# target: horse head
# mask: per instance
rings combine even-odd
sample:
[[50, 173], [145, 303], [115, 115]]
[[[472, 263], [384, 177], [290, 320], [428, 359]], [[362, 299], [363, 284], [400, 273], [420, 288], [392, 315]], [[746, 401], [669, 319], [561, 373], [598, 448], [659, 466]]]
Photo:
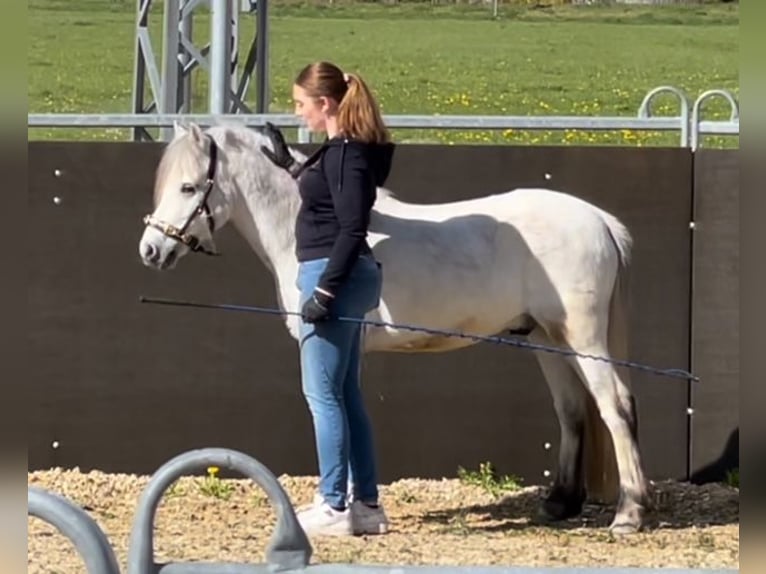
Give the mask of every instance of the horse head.
[[179, 259], [190, 252], [199, 252], [211, 255], [217, 254], [213, 237], [215, 231], [223, 226], [229, 216], [229, 209], [219, 181], [221, 158], [218, 145], [210, 135], [206, 134], [195, 124], [185, 127], [176, 123], [174, 137], [165, 148], [156, 173], [154, 188], [154, 211], [143, 219], [146, 227], [139, 243], [139, 252], [144, 265], [158, 269], [171, 269]]

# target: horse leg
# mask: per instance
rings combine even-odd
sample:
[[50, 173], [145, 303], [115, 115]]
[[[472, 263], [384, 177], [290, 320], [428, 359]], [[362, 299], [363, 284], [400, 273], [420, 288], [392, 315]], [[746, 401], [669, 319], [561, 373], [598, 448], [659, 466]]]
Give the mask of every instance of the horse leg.
[[[630, 391], [625, 384], [612, 364], [587, 358], [572, 357], [573, 362], [592, 395], [603, 421], [611, 434], [620, 482], [619, 496], [615, 516], [609, 529], [616, 534], [627, 534], [636, 532], [641, 529], [645, 510], [649, 508], [646, 481], [641, 464], [640, 456], [636, 439], [636, 415]], [[609, 358], [606, 341], [588, 337], [591, 343], [583, 345], [576, 340], [569, 340], [571, 348], [579, 353]]]
[[605, 505], [617, 503], [619, 494], [619, 477], [611, 434], [600, 415], [598, 407], [590, 393], [587, 393], [587, 409], [584, 439], [584, 450], [585, 486], [588, 502]]
[[[585, 424], [587, 392], [576, 372], [564, 356], [537, 350], [536, 355], [542, 371], [552, 395], [554, 409], [558, 418], [560, 429], [560, 444], [558, 456], [558, 466], [552, 487], [540, 510], [540, 517], [545, 520], [561, 520], [580, 515], [586, 495], [583, 483], [583, 440]], [[551, 346], [551, 341], [539, 326], [528, 336], [531, 343]]]

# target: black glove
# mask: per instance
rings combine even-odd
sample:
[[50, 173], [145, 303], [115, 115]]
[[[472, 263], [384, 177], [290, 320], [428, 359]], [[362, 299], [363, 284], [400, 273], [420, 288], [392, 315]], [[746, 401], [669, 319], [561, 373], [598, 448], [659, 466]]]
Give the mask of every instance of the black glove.
[[325, 320], [329, 317], [329, 310], [332, 297], [319, 291], [315, 290], [311, 297], [304, 304], [301, 311], [301, 315], [304, 322], [309, 323], [314, 323]]
[[274, 151], [265, 146], [261, 146], [261, 151], [276, 165], [288, 171], [294, 178], [301, 166], [291, 155], [280, 130], [270, 122], [267, 122], [263, 131], [264, 134], [268, 136], [272, 143]]

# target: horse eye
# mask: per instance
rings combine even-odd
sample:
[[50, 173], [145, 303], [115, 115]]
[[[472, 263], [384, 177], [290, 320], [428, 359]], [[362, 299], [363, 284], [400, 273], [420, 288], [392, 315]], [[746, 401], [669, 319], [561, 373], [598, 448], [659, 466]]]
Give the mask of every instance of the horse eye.
[[192, 194], [196, 192], [196, 187], [192, 184], [183, 184], [181, 187], [181, 192], [185, 194]]

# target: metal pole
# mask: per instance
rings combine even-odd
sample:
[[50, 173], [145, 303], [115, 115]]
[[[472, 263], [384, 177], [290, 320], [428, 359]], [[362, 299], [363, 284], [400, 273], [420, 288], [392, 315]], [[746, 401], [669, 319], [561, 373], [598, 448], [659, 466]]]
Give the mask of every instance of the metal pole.
[[[230, 0], [229, 12], [231, 29], [230, 32], [230, 45], [231, 47], [229, 69], [229, 88], [232, 93], [236, 94], [238, 89], [239, 51], [240, 47], [239, 38], [239, 15], [240, 11], [239, 0]], [[237, 107], [234, 103], [234, 98], [229, 96], [227, 100], [227, 108], [226, 113], [236, 113]]]
[[92, 517], [79, 506], [60, 495], [38, 487], [28, 486], [28, 515], [39, 518], [53, 526], [72, 543], [84, 562], [88, 574], [120, 574], [120, 570], [112, 547], [107, 537]]
[[[134, 59], [133, 109], [133, 113], [142, 113], [144, 109], [144, 99], [146, 66], [144, 48], [142, 45], [140, 30], [147, 27], [148, 11], [151, 5], [151, 0], [137, 0], [137, 10], [136, 33]], [[140, 141], [145, 131], [139, 127], [135, 127], [132, 129], [134, 141]]]
[[256, 72], [256, 105], [255, 112], [259, 114], [268, 113], [269, 92], [268, 77], [268, 0], [258, 0], [257, 7], [257, 26], [256, 35], [257, 49]]
[[[181, 69], [178, 73], [182, 76], [179, 88], [179, 98], [180, 102], [179, 113], [190, 113], [192, 110], [192, 93], [191, 74], [184, 74], [182, 70], [189, 64], [192, 59], [185, 50], [178, 50], [181, 52], [179, 60]], [[193, 11], [189, 10], [185, 16], [181, 14], [180, 30], [182, 35], [190, 41], [193, 39]], [[185, 7], [189, 2], [189, 0], [184, 0], [181, 7]]]
[[[169, 571], [215, 574], [287, 571], [304, 572], [310, 561], [313, 551], [310, 541], [297, 519], [288, 495], [274, 474], [264, 465], [257, 460], [241, 452], [223, 448], [205, 448], [189, 451], [173, 458], [154, 473], [139, 499], [129, 541], [127, 557], [127, 574], [146, 574]], [[249, 478], [266, 493], [276, 515], [276, 521], [265, 553], [268, 561], [267, 568], [237, 564], [216, 563], [203, 565], [178, 563], [161, 565], [154, 562], [154, 538], [156, 513], [165, 492], [178, 478], [212, 466], [232, 470]]]
[[209, 103], [209, 114], [223, 114], [227, 112], [228, 108], [227, 104], [228, 100], [230, 76], [229, 71], [230, 64], [231, 22], [229, 11], [231, 4], [229, 0], [211, 0], [212, 15], [211, 22], [210, 64]]
[[[179, 46], [179, 21], [180, 15], [179, 0], [165, 0], [164, 11], [164, 22], [161, 93], [158, 112], [162, 114], [174, 114], [178, 112], [178, 100], [179, 66], [178, 60]], [[164, 127], [160, 132], [160, 139], [168, 141], [172, 138], [173, 130]]]

